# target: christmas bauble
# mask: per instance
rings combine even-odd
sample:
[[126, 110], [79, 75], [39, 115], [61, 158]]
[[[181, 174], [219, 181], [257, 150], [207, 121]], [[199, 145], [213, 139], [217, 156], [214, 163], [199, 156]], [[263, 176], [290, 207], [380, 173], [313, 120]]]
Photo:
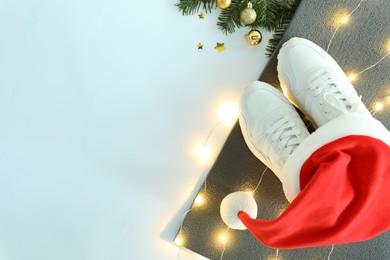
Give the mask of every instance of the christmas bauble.
[[230, 6], [232, 1], [230, 0], [216, 0], [216, 2], [217, 6], [221, 9], [225, 9], [229, 7]]
[[247, 7], [241, 11], [240, 15], [240, 19], [244, 24], [249, 25], [253, 23], [256, 19], [256, 13], [252, 6], [251, 2], [250, 1], [247, 5]]
[[258, 45], [261, 41], [262, 39], [262, 35], [260, 31], [256, 30], [252, 30], [247, 34], [246, 33], [245, 37], [247, 41], [250, 45]]

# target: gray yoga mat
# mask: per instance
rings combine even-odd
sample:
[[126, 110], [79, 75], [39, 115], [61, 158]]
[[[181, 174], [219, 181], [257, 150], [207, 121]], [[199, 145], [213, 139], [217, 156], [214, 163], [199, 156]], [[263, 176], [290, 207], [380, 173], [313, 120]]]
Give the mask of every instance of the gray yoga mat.
[[[194, 205], [184, 220], [181, 234], [184, 242], [184, 247], [210, 259], [220, 259], [223, 247], [219, 237], [225, 232], [226, 228], [220, 217], [219, 208], [221, 200], [231, 192], [254, 189], [265, 167], [261, 162], [254, 157], [245, 144], [238, 123], [236, 123], [207, 177], [207, 191], [205, 195], [207, 202], [201, 206]], [[385, 44], [390, 42], [390, 0], [367, 0], [362, 3], [361, 8], [357, 10], [351, 18], [347, 26], [340, 28], [334, 39], [329, 52], [346, 72], [354, 70], [360, 71], [376, 62], [386, 53]], [[287, 31], [281, 43], [293, 37], [302, 37], [311, 40], [325, 49], [333, 32], [332, 24], [340, 12], [347, 13], [358, 4], [360, 0], [302, 0]], [[390, 130], [390, 99], [386, 96], [390, 94], [390, 56], [376, 67], [363, 73], [354, 84], [357, 91], [368, 108], [372, 109], [377, 101], [383, 102], [385, 109], [374, 116]], [[254, 196], [258, 204], [258, 218], [265, 219], [275, 219], [288, 204], [284, 196], [281, 184], [271, 171], [267, 170], [261, 183]], [[386, 232], [368, 241], [352, 244], [336, 245], [332, 255], [330, 259], [390, 259], [390, 232]], [[275, 250], [262, 245], [247, 231], [230, 230], [223, 259], [266, 259], [275, 254]], [[327, 259], [331, 246], [291, 250], [279, 250], [279, 256], [283, 259]], [[279, 84], [276, 71], [277, 57], [273, 55], [260, 77], [261, 81], [267, 82], [278, 88]], [[205, 188], [203, 184], [199, 192]]]

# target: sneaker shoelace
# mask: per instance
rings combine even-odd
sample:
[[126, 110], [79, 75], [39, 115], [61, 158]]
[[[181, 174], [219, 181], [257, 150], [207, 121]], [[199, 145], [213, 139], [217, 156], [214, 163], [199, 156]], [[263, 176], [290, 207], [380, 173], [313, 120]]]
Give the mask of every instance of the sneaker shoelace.
[[277, 147], [282, 153], [282, 158], [288, 157], [295, 149], [301, 142], [298, 136], [301, 134], [300, 130], [296, 127], [296, 123], [292, 119], [290, 116], [285, 116], [276, 122], [267, 130], [266, 135], [271, 136], [272, 142], [277, 143]]
[[[352, 112], [356, 112], [361, 97], [357, 100], [353, 100], [348, 94], [347, 92], [342, 90], [339, 83], [336, 79], [338, 78], [334, 74], [330, 69], [322, 69], [314, 73], [310, 84], [308, 89], [314, 91], [314, 96], [323, 95], [325, 101], [337, 110], [338, 112], [337, 114]], [[325, 115], [333, 112], [329, 110], [325, 110]]]

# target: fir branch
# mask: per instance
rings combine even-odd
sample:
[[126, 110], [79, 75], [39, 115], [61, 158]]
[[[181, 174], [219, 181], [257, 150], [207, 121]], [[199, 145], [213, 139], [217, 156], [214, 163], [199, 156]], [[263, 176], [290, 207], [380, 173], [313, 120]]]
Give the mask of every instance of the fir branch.
[[236, 0], [232, 0], [232, 2], [230, 6], [226, 9], [221, 12], [218, 18], [217, 26], [226, 34], [230, 33], [234, 33], [236, 28], [239, 28], [243, 26], [241, 23], [240, 18], [240, 14], [241, 10], [245, 7], [248, 1]]
[[[274, 52], [282, 38], [301, 0], [251, 0], [254, 10], [256, 11], [257, 17], [256, 21], [252, 24], [247, 26], [253, 29], [264, 29], [268, 31], [273, 31], [273, 37], [269, 41], [267, 48], [268, 53], [266, 54], [269, 56]], [[220, 16], [219, 14], [217, 25], [225, 34], [234, 33], [236, 28], [239, 28], [247, 25], [242, 24], [240, 20], [240, 13], [247, 5], [250, 0], [232, 0], [230, 7], [221, 11]], [[180, 0], [180, 2], [176, 5], [183, 15], [189, 15], [197, 13], [201, 9], [208, 13], [209, 13], [217, 6], [215, 0]]]
[[211, 11], [215, 6], [215, 0], [180, 0], [180, 2], [176, 5], [181, 13], [182, 12], [183, 15], [191, 15], [197, 13], [201, 7], [206, 13], [210, 13]]
[[256, 28], [261, 27], [269, 31], [275, 30], [279, 22], [280, 12], [280, 8], [281, 10], [280, 4], [278, 0], [256, 0], [253, 5], [253, 7], [256, 12], [257, 16], [256, 20], [251, 26], [252, 28]]
[[289, 23], [284, 23], [286, 24], [281, 25], [275, 29], [275, 30], [272, 35], [272, 38], [270, 39], [266, 48], [267, 53], [265, 54], [269, 57], [274, 53], [277, 47], [277, 46], [282, 39], [287, 28]]
[[279, 3], [282, 8], [287, 9], [291, 9], [295, 7], [297, 0], [280, 0]]
[[272, 55], [275, 51], [278, 45], [282, 39], [287, 28], [300, 2], [300, 0], [285, 0], [286, 2], [291, 1], [291, 3], [288, 3], [287, 8], [282, 8], [280, 17], [279, 22], [274, 31], [272, 37], [269, 41], [266, 50], [267, 50], [267, 54], [266, 54], [268, 57]]
[[[288, 12], [295, 7], [297, 0], [252, 0], [253, 8], [256, 11], [257, 17], [255, 22], [249, 26], [253, 29], [259, 29], [263, 28], [268, 31], [272, 31], [276, 29], [280, 23], [280, 17], [282, 13]], [[217, 24], [219, 28], [226, 34], [235, 32], [235, 29], [245, 26], [241, 23], [240, 18], [240, 13], [247, 5], [250, 0], [233, 0], [230, 7], [222, 11], [218, 19], [219, 20]]]

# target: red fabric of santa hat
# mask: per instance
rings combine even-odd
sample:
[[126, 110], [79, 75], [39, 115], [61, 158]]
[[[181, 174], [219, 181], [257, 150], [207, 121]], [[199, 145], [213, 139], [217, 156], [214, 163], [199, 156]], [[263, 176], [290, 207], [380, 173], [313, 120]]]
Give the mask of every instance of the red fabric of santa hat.
[[231, 210], [230, 214], [235, 214], [247, 229], [261, 242], [270, 247], [283, 249], [308, 247], [356, 242], [367, 240], [389, 229], [390, 225], [390, 134], [380, 122], [370, 117], [360, 115], [356, 113], [348, 113], [337, 118], [321, 127], [303, 142], [290, 157], [286, 163], [283, 173], [283, 185], [286, 196], [292, 202], [282, 214], [275, 220], [258, 220], [248, 215], [244, 207], [241, 211], [237, 208]]

